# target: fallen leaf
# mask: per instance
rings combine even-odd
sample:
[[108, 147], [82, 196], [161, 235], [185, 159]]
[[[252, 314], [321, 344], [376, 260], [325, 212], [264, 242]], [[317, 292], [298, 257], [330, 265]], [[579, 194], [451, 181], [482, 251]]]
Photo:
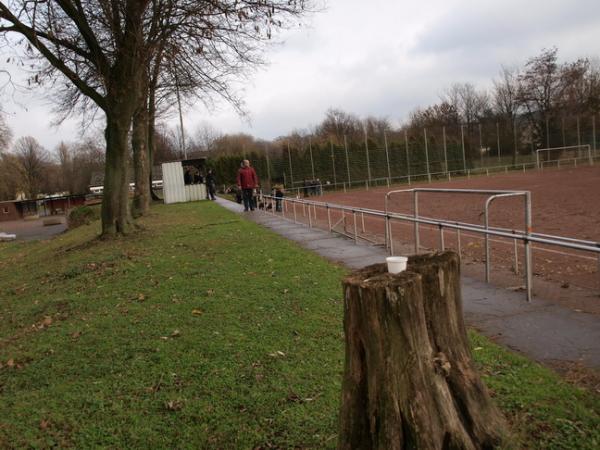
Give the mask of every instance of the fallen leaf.
[[199, 309], [193, 309], [192, 312], [193, 315], [197, 316], [201, 316], [203, 314], [203, 310]]
[[210, 296], [214, 295], [214, 289], [208, 289], [206, 292], [207, 295]]
[[77, 339], [78, 338], [82, 335], [82, 332], [81, 331], [77, 331], [73, 333], [72, 332], [71, 336], [73, 339]]
[[43, 419], [40, 421], [39, 428], [42, 430], [44, 430], [48, 428], [50, 424], [50, 421], [48, 420]]
[[51, 325], [53, 321], [51, 317], [47, 316], [46, 316], [42, 322], [42, 325], [47, 327]]
[[142, 293], [140, 293], [137, 298], [138, 301], [144, 301], [146, 298], [144, 294]]
[[172, 332], [171, 337], [179, 337], [181, 334], [181, 332], [177, 329]]
[[15, 366], [14, 360], [13, 359], [9, 359], [6, 364], [7, 364], [8, 367], [11, 368]]
[[177, 400], [170, 400], [172, 401], [167, 401], [165, 404], [166, 409], [170, 411], [178, 411], [182, 409], [183, 405], [181, 401]]

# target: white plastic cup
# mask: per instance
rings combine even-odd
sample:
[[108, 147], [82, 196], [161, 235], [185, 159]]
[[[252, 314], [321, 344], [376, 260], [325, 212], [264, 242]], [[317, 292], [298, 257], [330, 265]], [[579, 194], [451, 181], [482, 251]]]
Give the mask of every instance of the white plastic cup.
[[392, 256], [386, 258], [388, 269], [388, 273], [396, 274], [406, 270], [407, 266], [408, 257], [400, 256]]

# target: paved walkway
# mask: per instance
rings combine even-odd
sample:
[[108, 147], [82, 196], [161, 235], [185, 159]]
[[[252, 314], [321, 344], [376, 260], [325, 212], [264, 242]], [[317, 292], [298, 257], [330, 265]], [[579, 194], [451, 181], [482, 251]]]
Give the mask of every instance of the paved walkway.
[[[600, 317], [585, 313], [578, 313], [553, 304], [537, 297], [531, 303], [527, 303], [522, 292], [507, 291], [468, 277], [463, 277], [462, 284], [463, 306], [466, 323], [480, 330], [483, 334], [512, 349], [520, 352], [538, 361], [551, 364], [557, 362], [579, 362], [588, 367], [600, 368]], [[219, 204], [232, 211], [239, 213], [271, 230], [332, 261], [341, 263], [352, 269], [384, 261], [387, 255], [384, 249], [366, 244], [355, 244], [353, 240], [347, 239], [320, 229], [310, 228], [261, 211], [244, 213], [241, 205], [222, 199], [217, 199]]]

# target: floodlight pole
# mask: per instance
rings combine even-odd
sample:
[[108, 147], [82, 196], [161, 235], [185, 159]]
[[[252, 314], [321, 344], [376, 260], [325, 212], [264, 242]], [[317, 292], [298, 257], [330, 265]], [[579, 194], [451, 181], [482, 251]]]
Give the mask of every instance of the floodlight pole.
[[[331, 153], [332, 165], [333, 173], [334, 185], [337, 185], [336, 171], [335, 166], [335, 159], [333, 145], [331, 139], [330, 140], [330, 145]], [[313, 177], [313, 181], [314, 183], [314, 179]]]
[[371, 183], [371, 176], [370, 163], [369, 152], [368, 141], [367, 128], [365, 123], [364, 127], [365, 143], [366, 154], [367, 164], [368, 176], [368, 180], [369, 186]]

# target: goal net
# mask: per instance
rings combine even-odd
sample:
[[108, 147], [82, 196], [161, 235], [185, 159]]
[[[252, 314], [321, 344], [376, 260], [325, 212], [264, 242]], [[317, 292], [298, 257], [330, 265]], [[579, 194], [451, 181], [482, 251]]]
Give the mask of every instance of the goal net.
[[576, 164], [578, 160], [587, 161], [592, 162], [592, 154], [590, 145], [579, 145], [538, 149], [536, 152], [536, 160], [538, 168], [542, 168], [546, 165], [558, 165], [562, 162], [568, 163], [569, 162]]

